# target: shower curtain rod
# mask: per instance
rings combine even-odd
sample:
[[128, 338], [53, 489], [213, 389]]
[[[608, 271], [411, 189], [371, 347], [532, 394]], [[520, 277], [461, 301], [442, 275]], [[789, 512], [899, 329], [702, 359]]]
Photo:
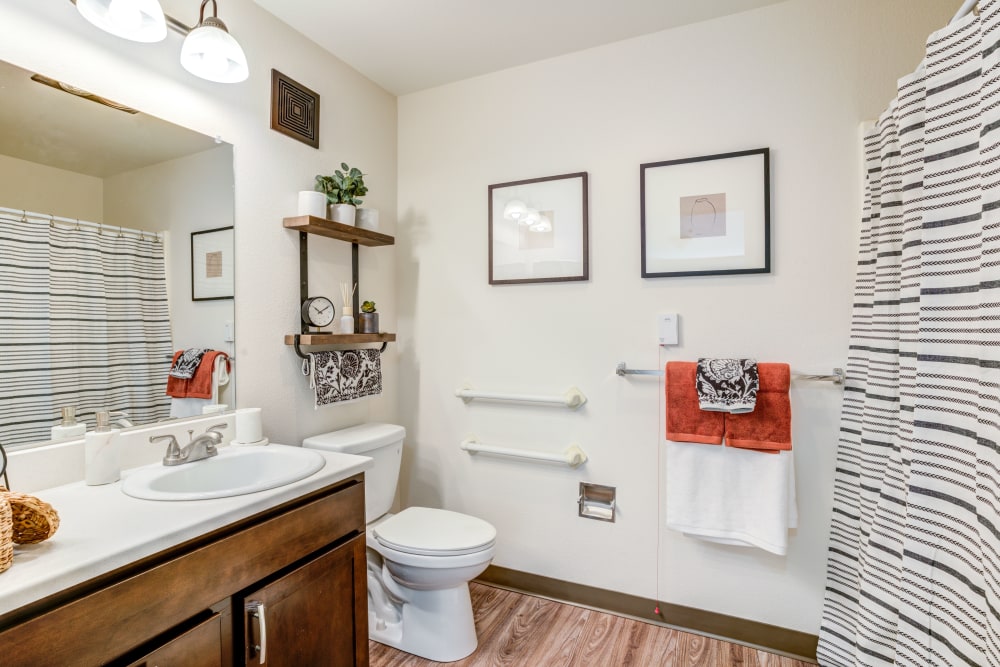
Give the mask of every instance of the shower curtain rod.
[[29, 211], [22, 209], [16, 209], [5, 207], [0, 207], [0, 215], [11, 216], [3, 218], [8, 220], [12, 217], [17, 221], [25, 221], [29, 218], [44, 222], [69, 224], [75, 228], [97, 231], [102, 237], [106, 232], [111, 236], [124, 235], [134, 235], [143, 240], [162, 242], [162, 235], [158, 232], [154, 232], [108, 225], [106, 224]]
[[958, 11], [950, 22], [950, 23], [954, 23], [968, 14], [976, 8], [979, 0], [965, 0]]

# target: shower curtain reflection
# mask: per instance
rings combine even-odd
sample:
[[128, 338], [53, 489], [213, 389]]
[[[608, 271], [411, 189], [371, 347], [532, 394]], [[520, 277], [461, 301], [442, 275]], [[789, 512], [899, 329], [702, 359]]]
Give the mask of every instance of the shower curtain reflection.
[[63, 406], [75, 406], [78, 418], [93, 427], [93, 414], [99, 410], [123, 411], [136, 423], [152, 422], [169, 417], [169, 399], [164, 392], [172, 347], [162, 240], [149, 233], [111, 231], [87, 225], [79, 226], [30, 217], [1, 215], [0, 224], [0, 443], [9, 446], [47, 440]]

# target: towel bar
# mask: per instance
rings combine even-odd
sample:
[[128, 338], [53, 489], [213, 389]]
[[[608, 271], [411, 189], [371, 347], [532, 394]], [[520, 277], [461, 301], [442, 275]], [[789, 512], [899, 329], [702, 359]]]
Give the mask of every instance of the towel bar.
[[[844, 384], [846, 375], [842, 368], [834, 368], [832, 374], [811, 374], [793, 373], [794, 379], [814, 381], [828, 381], [838, 385]], [[627, 368], [625, 362], [620, 362], [616, 367], [616, 374], [619, 376], [634, 375], [640, 375], [663, 376], [663, 370], [645, 370], [631, 369]]]
[[538, 403], [550, 405], [561, 405], [574, 410], [584, 404], [587, 400], [586, 396], [576, 387], [572, 387], [562, 395], [538, 395], [518, 394], [478, 391], [467, 385], [463, 386], [455, 390], [455, 395], [467, 403], [471, 400], [479, 399]]
[[460, 448], [472, 454], [481, 453], [525, 459], [564, 464], [574, 468], [586, 462], [588, 458], [585, 452], [575, 444], [571, 445], [561, 453], [552, 453], [488, 445], [478, 442], [473, 436], [461, 441]]

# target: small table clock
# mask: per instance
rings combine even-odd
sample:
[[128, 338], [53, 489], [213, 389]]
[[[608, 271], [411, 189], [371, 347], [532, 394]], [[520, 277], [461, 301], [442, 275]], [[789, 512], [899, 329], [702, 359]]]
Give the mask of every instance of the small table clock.
[[336, 312], [335, 308], [330, 299], [322, 296], [306, 298], [303, 302], [301, 308], [301, 317], [303, 322], [307, 325], [315, 327], [324, 327], [329, 325], [333, 322]]

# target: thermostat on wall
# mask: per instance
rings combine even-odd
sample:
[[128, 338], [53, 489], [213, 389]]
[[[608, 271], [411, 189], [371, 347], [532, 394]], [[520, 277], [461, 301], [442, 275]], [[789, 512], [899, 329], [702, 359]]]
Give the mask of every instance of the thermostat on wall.
[[658, 337], [660, 345], [677, 345], [679, 341], [678, 334], [678, 314], [674, 313], [667, 313], [658, 316]]

